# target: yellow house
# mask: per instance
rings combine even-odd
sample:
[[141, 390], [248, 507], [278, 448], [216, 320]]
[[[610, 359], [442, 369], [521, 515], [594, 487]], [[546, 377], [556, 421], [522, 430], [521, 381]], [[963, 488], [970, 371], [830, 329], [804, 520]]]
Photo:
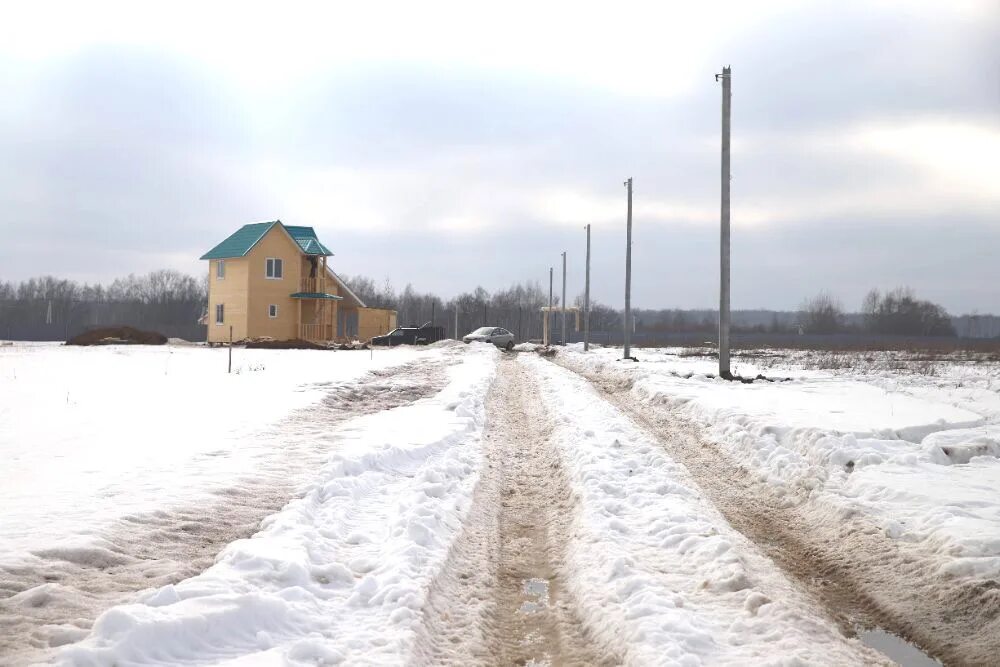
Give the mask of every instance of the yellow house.
[[289, 226], [277, 221], [245, 225], [200, 258], [209, 261], [208, 342], [228, 342], [231, 334], [234, 341], [265, 337], [281, 340], [299, 339], [320, 342], [356, 339], [366, 340], [394, 329], [396, 325], [396, 311], [368, 308], [328, 266], [328, 258], [333, 254], [318, 239], [312, 227]]

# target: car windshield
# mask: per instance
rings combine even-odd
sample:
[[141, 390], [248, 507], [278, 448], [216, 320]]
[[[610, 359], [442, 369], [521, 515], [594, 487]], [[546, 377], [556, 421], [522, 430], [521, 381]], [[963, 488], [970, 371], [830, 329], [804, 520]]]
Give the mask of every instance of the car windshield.
[[481, 327], [473, 331], [471, 335], [490, 335], [493, 331], [493, 327]]

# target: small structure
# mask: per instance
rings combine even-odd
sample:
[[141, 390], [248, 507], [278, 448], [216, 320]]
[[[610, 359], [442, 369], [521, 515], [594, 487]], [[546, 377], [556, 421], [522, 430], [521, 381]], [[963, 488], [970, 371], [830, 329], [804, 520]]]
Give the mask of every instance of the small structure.
[[395, 329], [396, 311], [367, 308], [327, 264], [332, 253], [317, 237], [313, 227], [284, 225], [280, 220], [245, 225], [200, 258], [209, 261], [208, 343], [229, 341], [231, 326], [233, 341], [267, 337], [276, 340], [300, 339], [322, 343], [355, 339], [367, 340]]
[[[581, 309], [576, 306], [553, 306], [551, 309], [547, 306], [542, 306], [541, 310], [543, 314], [543, 345], [549, 345], [550, 341], [549, 312], [556, 313], [566, 312], [574, 314], [574, 331], [579, 332], [581, 327], [580, 316]], [[561, 341], [564, 345], [567, 341]]]

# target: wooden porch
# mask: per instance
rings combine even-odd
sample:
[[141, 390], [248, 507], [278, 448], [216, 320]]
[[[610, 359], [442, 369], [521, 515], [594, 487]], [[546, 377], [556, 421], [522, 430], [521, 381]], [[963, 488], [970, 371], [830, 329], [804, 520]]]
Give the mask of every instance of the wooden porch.
[[336, 338], [337, 315], [339, 296], [318, 292], [308, 292], [304, 291], [293, 295], [297, 303], [298, 337], [303, 340], [322, 343], [333, 342]]
[[299, 322], [299, 338], [311, 342], [329, 342], [334, 340], [335, 336], [334, 325], [323, 323], [317, 324], [313, 323], [309, 324]]

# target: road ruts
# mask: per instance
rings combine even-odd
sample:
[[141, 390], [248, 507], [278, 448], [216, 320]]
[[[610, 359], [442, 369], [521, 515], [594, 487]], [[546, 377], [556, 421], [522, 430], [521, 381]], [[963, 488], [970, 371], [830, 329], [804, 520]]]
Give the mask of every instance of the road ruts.
[[535, 379], [512, 355], [504, 355], [488, 400], [482, 473], [464, 529], [430, 590], [412, 661], [424, 665], [525, 665], [613, 665], [621, 661], [603, 652], [585, 633], [563, 583], [563, 549], [574, 514], [574, 502], [558, 452], [549, 439], [551, 428], [548, 415], [544, 412]]

